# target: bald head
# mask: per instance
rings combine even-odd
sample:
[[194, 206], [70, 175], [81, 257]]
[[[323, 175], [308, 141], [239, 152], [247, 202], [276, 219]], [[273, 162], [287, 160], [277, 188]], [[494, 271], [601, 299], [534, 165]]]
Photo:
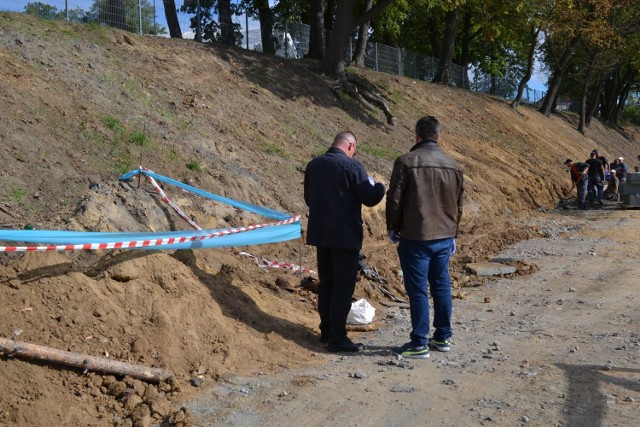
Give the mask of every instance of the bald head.
[[341, 149], [349, 157], [353, 157], [356, 152], [357, 139], [353, 133], [349, 131], [345, 131], [337, 134], [331, 146], [337, 148]]

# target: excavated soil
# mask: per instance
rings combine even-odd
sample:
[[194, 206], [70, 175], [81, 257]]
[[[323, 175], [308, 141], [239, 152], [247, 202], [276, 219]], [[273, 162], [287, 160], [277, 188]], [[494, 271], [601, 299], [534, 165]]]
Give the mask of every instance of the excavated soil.
[[[93, 231], [189, 230], [189, 225], [167, 207], [147, 183], [119, 183], [119, 174], [142, 166], [213, 193], [291, 213], [306, 215], [301, 186], [305, 163], [324, 150], [338, 131], [350, 129], [359, 137], [359, 159], [378, 180], [388, 181], [395, 156], [411, 147], [415, 120], [430, 113], [443, 120], [443, 149], [461, 163], [465, 171], [465, 211], [452, 270], [461, 339], [487, 347], [506, 324], [487, 322], [478, 328], [466, 311], [481, 310], [469, 302], [486, 297], [508, 310], [540, 296], [507, 284], [516, 279], [544, 293], [546, 262], [525, 255], [512, 261], [518, 272], [498, 281], [469, 275], [464, 263], [484, 261], [527, 239], [550, 239], [621, 224], [605, 247], [626, 254], [638, 224], [625, 228], [637, 215], [614, 204], [601, 211], [555, 210], [571, 187], [563, 162], [566, 157], [582, 160], [596, 146], [610, 159], [624, 155], [631, 167], [640, 150], [638, 130], [631, 128], [613, 130], [595, 121], [584, 136], [576, 132], [574, 115], [545, 117], [525, 106], [514, 112], [504, 100], [391, 75], [356, 71], [381, 88], [399, 122], [394, 128], [387, 125], [381, 112], [365, 109], [346, 96], [332, 81], [314, 72], [318, 64], [304, 60], [289, 62], [245, 50], [128, 34], [115, 30], [38, 20], [29, 16], [4, 13], [0, 15], [0, 163], [0, 227]], [[171, 251], [119, 251], [0, 254], [0, 337], [173, 371], [174, 379], [157, 384], [4, 355], [0, 361], [0, 425], [204, 425], [288, 424], [306, 405], [276, 413], [271, 402], [291, 395], [243, 393], [258, 398], [244, 418], [234, 411], [234, 396], [219, 390], [245, 376], [278, 384], [280, 376], [316, 368], [315, 375], [341, 378], [335, 360], [319, 343], [313, 282], [282, 270], [263, 270], [241, 250], [272, 261], [291, 262], [315, 269], [314, 250], [300, 241], [238, 248]], [[406, 310], [384, 305], [405, 298], [395, 248], [386, 240], [383, 204], [364, 211], [367, 274], [357, 284], [356, 297], [366, 297], [377, 309], [378, 334], [353, 332], [381, 348], [404, 340], [408, 323]], [[424, 411], [416, 409], [404, 418], [398, 415], [409, 406], [375, 406], [378, 400], [403, 400], [386, 394], [387, 388], [370, 386], [349, 391], [360, 394], [340, 403], [353, 419], [335, 415], [335, 425], [395, 423], [424, 419]], [[168, 196], [203, 228], [224, 228], [265, 222], [264, 218], [166, 188]], [[525, 384], [512, 388], [497, 368], [484, 375], [458, 368], [452, 384], [468, 380], [474, 390], [493, 380], [506, 392], [519, 393], [542, 413], [545, 405]], [[584, 326], [579, 335], [583, 348], [598, 345], [606, 332], [600, 323], [588, 322], [589, 312], [577, 310], [554, 312], [556, 329], [569, 319]], [[590, 393], [535, 425], [571, 424], [595, 414], [584, 402], [600, 402], [602, 396]], [[434, 403], [440, 421], [455, 425], [453, 414], [473, 406], [466, 388], [451, 387], [445, 400]], [[627, 355], [614, 361], [624, 379], [636, 374], [637, 338], [621, 331]], [[517, 350], [510, 361], [530, 360], [549, 342], [537, 334], [537, 339], [508, 340]], [[498, 412], [461, 421], [516, 425], [534, 412], [502, 418], [491, 395], [484, 403]], [[608, 286], [613, 269], [584, 276], [574, 288]], [[336, 380], [329, 389], [303, 387], [313, 401], [331, 401], [344, 382]], [[610, 411], [593, 425], [629, 425], [627, 414]], [[627, 299], [611, 298], [601, 308], [609, 313], [632, 311]], [[568, 371], [580, 370], [571, 358], [545, 355], [540, 363], [562, 363]], [[620, 399], [637, 412], [638, 388], [634, 382]], [[309, 405], [310, 424], [320, 425], [328, 405]], [[219, 406], [207, 409], [192, 402], [206, 398], [216, 392]], [[315, 376], [295, 375], [296, 386], [315, 385]], [[625, 274], [621, 286], [629, 299], [632, 275]], [[579, 242], [569, 239], [558, 253], [569, 253]], [[462, 347], [455, 363], [461, 364], [472, 349]], [[637, 317], [628, 317], [628, 330], [637, 324]], [[564, 221], [578, 221], [576, 228], [565, 228]], [[587, 415], [571, 419], [575, 408]], [[426, 382], [413, 390], [430, 391]], [[536, 319], [546, 316], [534, 308]], [[384, 410], [399, 417], [387, 419]], [[593, 294], [583, 298], [593, 305]]]

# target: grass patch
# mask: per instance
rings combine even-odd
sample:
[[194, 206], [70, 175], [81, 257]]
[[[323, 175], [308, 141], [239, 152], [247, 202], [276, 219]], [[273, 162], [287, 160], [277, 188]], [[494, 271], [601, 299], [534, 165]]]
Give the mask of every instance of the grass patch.
[[132, 131], [129, 137], [129, 141], [134, 144], [140, 146], [146, 146], [149, 142], [149, 137], [143, 132], [137, 130], [133, 130], [135, 131]]
[[195, 172], [199, 172], [203, 169], [197, 161], [191, 161], [187, 163], [186, 167], [190, 170]]
[[11, 202], [15, 202], [22, 205], [25, 201], [27, 195], [27, 191], [21, 188], [17, 188], [15, 187], [11, 189], [10, 190], [8, 194], [8, 198]]
[[120, 122], [115, 118], [111, 116], [107, 116], [103, 118], [103, 122], [106, 127], [117, 133], [121, 132], [122, 130], [122, 126]]
[[371, 146], [367, 144], [359, 144], [357, 148], [359, 152], [360, 151], [378, 158], [394, 161], [400, 154], [400, 152], [391, 147], [377, 147]]
[[289, 154], [279, 145], [275, 143], [263, 142], [260, 146], [260, 148], [264, 153], [269, 154], [276, 155], [284, 159], [289, 159]]

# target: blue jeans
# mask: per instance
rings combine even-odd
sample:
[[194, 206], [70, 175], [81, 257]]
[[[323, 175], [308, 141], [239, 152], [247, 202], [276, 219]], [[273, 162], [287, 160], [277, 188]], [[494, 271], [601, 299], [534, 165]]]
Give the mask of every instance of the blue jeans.
[[434, 329], [433, 340], [441, 341], [451, 337], [452, 296], [449, 271], [449, 261], [453, 247], [453, 238], [446, 238], [437, 240], [423, 241], [401, 239], [397, 249], [403, 274], [405, 289], [409, 298], [412, 328], [410, 336], [412, 345], [417, 346], [423, 346], [428, 344], [429, 324], [429, 300], [427, 292], [428, 288], [433, 299], [434, 318], [433, 325]]
[[603, 185], [600, 175], [596, 176], [588, 176], [588, 186], [589, 200], [592, 205], [596, 199], [599, 204], [602, 204]]

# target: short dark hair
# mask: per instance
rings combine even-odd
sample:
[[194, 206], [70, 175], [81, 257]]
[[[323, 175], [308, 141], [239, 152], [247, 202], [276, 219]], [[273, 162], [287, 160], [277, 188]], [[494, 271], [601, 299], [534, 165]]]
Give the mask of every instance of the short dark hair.
[[441, 126], [437, 118], [430, 116], [424, 116], [416, 122], [416, 127], [415, 131], [421, 140], [433, 140], [437, 139], [440, 134], [440, 130]]
[[566, 159], [564, 163], [565, 165], [573, 162], [572, 161], [571, 159], [570, 159]]
[[357, 143], [357, 139], [354, 133], [350, 131], [344, 131], [339, 133], [335, 136], [333, 144], [339, 143], [340, 141], [344, 141], [348, 142], [351, 136]]

